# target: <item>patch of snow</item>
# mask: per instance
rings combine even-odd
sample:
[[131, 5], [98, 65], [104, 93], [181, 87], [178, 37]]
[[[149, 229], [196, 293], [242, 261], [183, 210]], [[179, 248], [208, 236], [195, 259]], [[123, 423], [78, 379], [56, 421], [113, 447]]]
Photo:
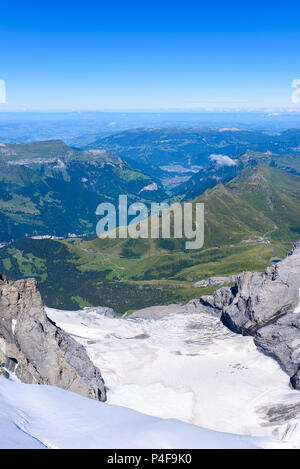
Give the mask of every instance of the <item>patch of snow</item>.
[[139, 192], [140, 193], [144, 191], [157, 191], [158, 189], [158, 187], [156, 183], [154, 182], [142, 188]]
[[16, 319], [12, 319], [12, 333], [14, 334], [15, 333], [15, 329], [17, 321]]

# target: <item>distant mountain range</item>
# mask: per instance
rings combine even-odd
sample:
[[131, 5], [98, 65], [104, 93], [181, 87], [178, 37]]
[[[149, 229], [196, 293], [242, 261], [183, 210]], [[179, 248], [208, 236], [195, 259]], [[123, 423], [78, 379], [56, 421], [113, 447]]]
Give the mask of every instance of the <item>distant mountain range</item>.
[[[223, 165], [216, 165], [216, 161], [211, 158], [224, 156], [231, 157], [236, 159], [246, 155], [239, 167], [241, 170], [245, 165], [245, 159], [249, 159], [249, 152], [265, 154], [265, 160], [271, 160], [273, 155], [291, 155], [291, 159], [300, 153], [300, 129], [293, 129], [278, 131], [267, 131], [236, 128], [198, 128], [167, 127], [163, 128], [150, 128], [130, 130], [99, 137], [89, 144], [86, 148], [99, 148], [116, 153], [128, 161], [134, 166], [134, 162], [148, 174], [159, 178], [170, 195], [181, 193], [185, 196], [188, 187], [197, 185], [197, 180], [205, 180], [204, 184], [200, 184], [199, 190], [193, 191], [188, 197], [195, 197], [205, 190], [221, 180], [225, 181], [236, 175], [235, 168]], [[208, 172], [211, 168], [215, 168], [218, 174], [211, 174], [213, 180], [209, 182], [210, 176]]]
[[195, 128], [208, 128], [212, 129], [225, 128], [249, 129], [253, 130], [260, 129], [278, 132], [288, 129], [296, 129], [300, 127], [300, 112], [281, 113], [256, 112], [201, 112], [96, 112], [27, 112], [8, 112], [0, 111], [0, 141], [5, 143], [28, 142], [56, 139], [62, 139], [68, 144], [74, 146], [82, 146], [87, 145], [99, 138], [133, 129], [146, 128], [158, 129], [163, 128], [177, 127], [182, 129]]
[[101, 137], [89, 144], [87, 148], [100, 148], [117, 153], [124, 158], [128, 157], [139, 162], [158, 166], [173, 165], [182, 165], [187, 168], [196, 165], [203, 165], [210, 162], [209, 158], [210, 154], [222, 154], [230, 156], [242, 155], [248, 150], [259, 152], [269, 152], [281, 154], [300, 152], [300, 130], [296, 129], [281, 131], [261, 131], [244, 129], [224, 128], [215, 129], [207, 128], [182, 128], [171, 127], [167, 128], [138, 129], [125, 131]]

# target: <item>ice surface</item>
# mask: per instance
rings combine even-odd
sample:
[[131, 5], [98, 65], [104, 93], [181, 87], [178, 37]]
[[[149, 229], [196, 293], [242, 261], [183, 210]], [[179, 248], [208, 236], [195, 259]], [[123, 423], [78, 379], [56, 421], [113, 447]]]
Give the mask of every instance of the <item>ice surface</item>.
[[279, 446], [278, 442], [266, 438], [258, 439], [221, 433], [208, 430], [176, 420], [165, 420], [145, 415], [133, 410], [92, 400], [58, 388], [50, 386], [22, 384], [0, 377], [0, 448], [106, 448], [110, 449], [121, 448], [275, 448]]
[[171, 314], [152, 319], [109, 318], [92, 311], [71, 312], [46, 309], [48, 316], [83, 344], [94, 362], [100, 367], [108, 388], [108, 403], [102, 403], [50, 386], [27, 385], [0, 377], [0, 448], [258, 448], [300, 447], [299, 415], [300, 411], [300, 393], [288, 387], [288, 378], [272, 359], [261, 354], [254, 345], [251, 338], [236, 335], [227, 330], [218, 319], [207, 314]]
[[283, 372], [275, 361], [259, 352], [250, 337], [245, 337], [231, 333], [220, 323], [219, 319], [207, 314], [171, 314], [153, 319], [109, 318], [86, 312], [72, 312], [47, 309], [47, 315], [61, 327], [70, 333], [85, 346], [92, 360], [100, 368], [108, 388], [108, 402], [126, 407], [161, 418], [177, 418], [185, 422], [223, 432], [256, 436], [273, 436], [300, 447], [300, 429], [299, 425], [300, 405], [300, 392], [290, 389], [288, 376]]

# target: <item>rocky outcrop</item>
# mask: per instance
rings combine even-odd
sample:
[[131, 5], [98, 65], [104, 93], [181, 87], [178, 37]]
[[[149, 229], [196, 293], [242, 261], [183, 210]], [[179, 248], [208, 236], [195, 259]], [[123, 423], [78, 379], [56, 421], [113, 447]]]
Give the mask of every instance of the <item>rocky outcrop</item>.
[[300, 247], [297, 243], [294, 247], [292, 252], [280, 263], [267, 268], [266, 272], [262, 275], [256, 272], [244, 272], [238, 277], [235, 294], [230, 304], [223, 307], [222, 322], [235, 332], [253, 335], [261, 327], [274, 322], [280, 317], [288, 313], [292, 313], [299, 302], [300, 274]]
[[192, 285], [195, 287], [198, 288], [210, 286], [223, 285], [232, 283], [236, 282], [238, 275], [232, 275], [230, 276], [225, 276], [211, 277], [205, 280], [201, 280]]
[[238, 276], [235, 287], [228, 289], [222, 288], [209, 297], [202, 297], [200, 301], [220, 312], [222, 323], [234, 332], [253, 336], [255, 343], [260, 350], [276, 359], [283, 369], [289, 374], [291, 383], [294, 388], [300, 390], [300, 309], [299, 304], [300, 282], [300, 242], [297, 242], [282, 262], [267, 268], [264, 274], [256, 272], [244, 272]]
[[221, 314], [223, 309], [231, 303], [233, 299], [233, 293], [234, 289], [228, 287], [224, 287], [218, 290], [217, 290], [211, 295], [202, 296], [200, 299], [200, 304], [204, 306], [209, 307], [213, 310], [214, 310], [216, 314]]
[[1, 275], [0, 280], [0, 365], [15, 373], [22, 382], [53, 385], [75, 392], [84, 396], [103, 401], [107, 398], [105, 388], [99, 369], [95, 367], [89, 358], [84, 347], [78, 343], [69, 335], [59, 328], [46, 315], [36, 281], [32, 279], [14, 281], [7, 281], [5, 277]]

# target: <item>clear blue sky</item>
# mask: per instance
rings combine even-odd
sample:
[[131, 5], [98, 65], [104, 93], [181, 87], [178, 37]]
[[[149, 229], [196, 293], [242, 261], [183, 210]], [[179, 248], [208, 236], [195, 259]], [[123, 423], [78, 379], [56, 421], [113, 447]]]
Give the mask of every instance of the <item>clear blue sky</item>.
[[1, 2], [0, 17], [0, 78], [5, 80], [7, 85], [7, 103], [0, 105], [0, 110], [11, 109], [90, 109], [105, 110], [237, 108], [269, 107], [290, 107], [291, 82], [300, 77], [300, 30], [299, 26], [300, 8], [296, 1], [221, 1], [129, 1], [47, 1], [25, 1]]

